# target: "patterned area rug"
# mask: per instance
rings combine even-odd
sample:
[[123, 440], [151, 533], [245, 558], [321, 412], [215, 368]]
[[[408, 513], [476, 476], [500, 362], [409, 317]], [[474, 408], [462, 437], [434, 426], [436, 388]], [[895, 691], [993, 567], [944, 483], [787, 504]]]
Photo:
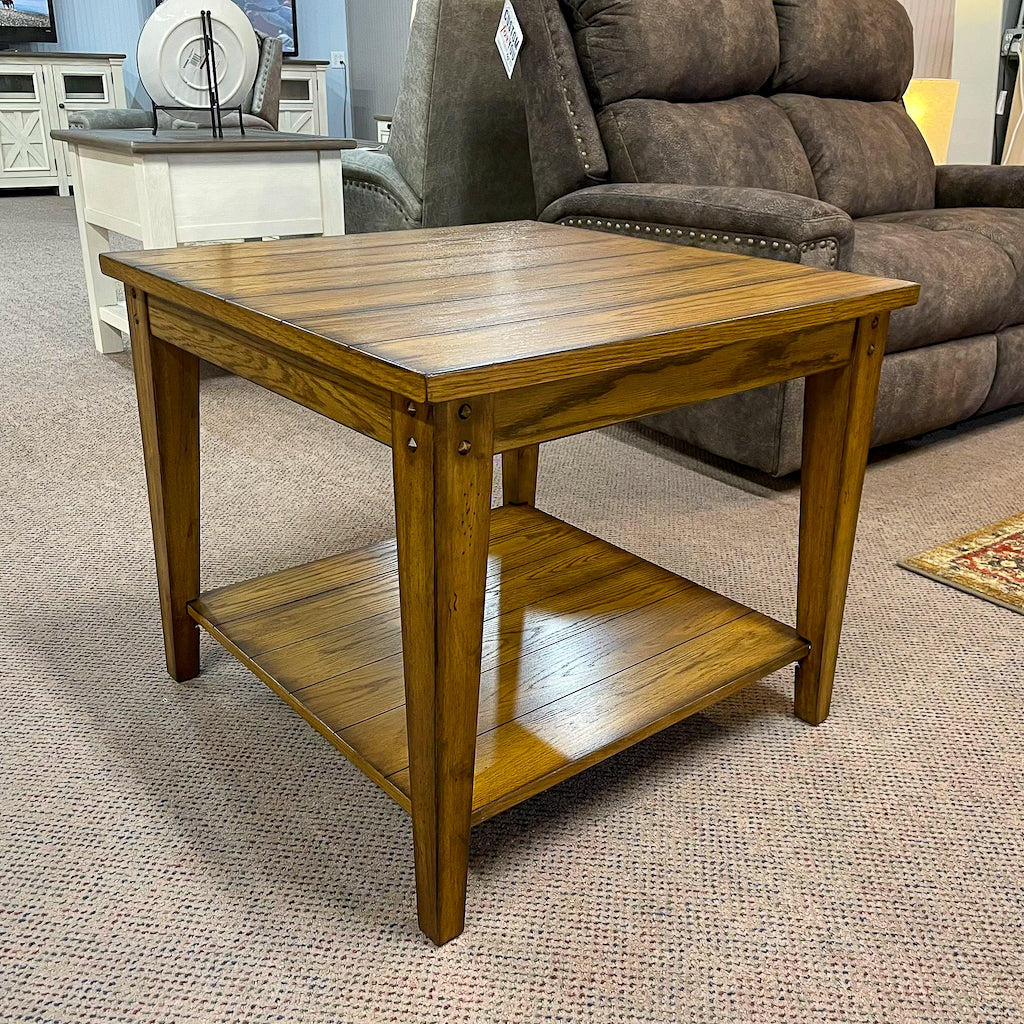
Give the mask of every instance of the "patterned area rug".
[[959, 538], [917, 556], [901, 560], [900, 566], [1020, 613], [1024, 615], [1024, 513]]

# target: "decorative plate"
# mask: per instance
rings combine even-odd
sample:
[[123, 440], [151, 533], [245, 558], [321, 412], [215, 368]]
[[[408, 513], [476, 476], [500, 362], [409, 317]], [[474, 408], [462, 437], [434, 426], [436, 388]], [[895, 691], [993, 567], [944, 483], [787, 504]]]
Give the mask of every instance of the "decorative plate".
[[222, 107], [238, 106], [252, 87], [257, 73], [259, 50], [255, 33], [250, 22], [233, 0], [165, 0], [146, 21], [139, 39], [137, 54], [140, 80], [156, 105], [201, 108], [209, 106], [209, 93], [201, 24], [199, 13], [201, 9], [211, 11], [218, 87]]

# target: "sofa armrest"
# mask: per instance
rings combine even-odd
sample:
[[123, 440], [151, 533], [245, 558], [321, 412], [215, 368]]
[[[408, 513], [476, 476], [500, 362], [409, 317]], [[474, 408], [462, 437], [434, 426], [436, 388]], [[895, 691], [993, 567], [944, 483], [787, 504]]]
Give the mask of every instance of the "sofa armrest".
[[1024, 166], [960, 165], [941, 165], [936, 168], [936, 207], [941, 208], [984, 207], [1024, 208]]
[[123, 109], [71, 110], [67, 112], [69, 127], [73, 129], [90, 129], [97, 130], [154, 128], [154, 111], [134, 108], [121, 108]]
[[354, 149], [342, 152], [343, 182], [347, 233], [363, 233], [379, 231], [419, 228], [422, 222], [422, 203], [385, 151], [378, 150]]
[[855, 227], [847, 213], [818, 199], [761, 189], [666, 184], [622, 183], [585, 188], [558, 199], [542, 212], [540, 220], [662, 239], [685, 245], [765, 257], [816, 266], [848, 269], [852, 254]]

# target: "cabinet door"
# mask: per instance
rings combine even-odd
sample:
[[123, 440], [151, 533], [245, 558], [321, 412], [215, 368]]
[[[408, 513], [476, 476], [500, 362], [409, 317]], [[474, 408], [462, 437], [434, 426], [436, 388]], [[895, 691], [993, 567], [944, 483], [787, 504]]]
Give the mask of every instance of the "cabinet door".
[[307, 71], [290, 71], [286, 69], [282, 73], [279, 120], [280, 131], [313, 135], [317, 134], [315, 119], [314, 90], [313, 80]]
[[59, 124], [61, 128], [68, 128], [67, 111], [109, 108], [115, 106], [113, 75], [109, 65], [57, 65], [53, 70]]
[[42, 65], [18, 64], [4, 62], [0, 67], [0, 184], [7, 186], [45, 184], [57, 174], [53, 145], [49, 136], [50, 126], [47, 111], [45, 80]]

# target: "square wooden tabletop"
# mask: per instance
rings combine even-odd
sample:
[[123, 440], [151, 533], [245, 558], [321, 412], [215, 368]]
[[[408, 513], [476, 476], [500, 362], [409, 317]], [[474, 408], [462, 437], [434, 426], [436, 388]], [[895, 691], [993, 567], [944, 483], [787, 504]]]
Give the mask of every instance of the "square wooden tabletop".
[[308, 352], [337, 369], [419, 400], [440, 401], [573, 377], [724, 346], [755, 337], [788, 333], [914, 304], [918, 285], [687, 247], [655, 240], [531, 222], [107, 254], [100, 259], [104, 272], [142, 291], [278, 345]]

